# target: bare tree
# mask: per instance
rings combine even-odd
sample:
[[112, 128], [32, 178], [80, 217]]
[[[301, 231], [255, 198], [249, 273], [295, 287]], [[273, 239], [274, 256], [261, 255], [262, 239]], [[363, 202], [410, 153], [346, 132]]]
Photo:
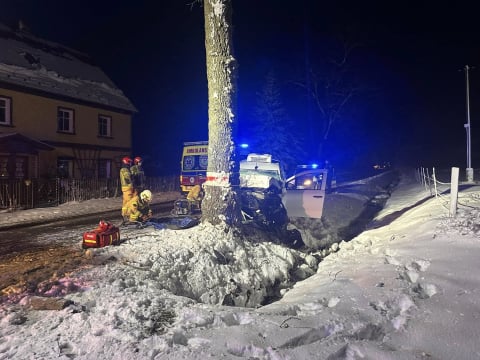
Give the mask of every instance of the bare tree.
[[309, 68], [309, 81], [306, 83], [296, 83], [304, 87], [313, 101], [318, 115], [313, 125], [317, 141], [317, 155], [321, 157], [324, 156], [324, 148], [329, 138], [333, 128], [341, 121], [342, 117], [352, 103], [353, 98], [366, 89], [358, 84], [354, 73], [351, 68], [350, 59], [352, 52], [359, 44], [352, 45], [346, 42], [341, 42], [339, 49], [337, 47], [336, 55], [324, 58], [316, 64], [321, 68], [315, 71]]
[[204, 0], [205, 40], [209, 104], [208, 109], [208, 120], [209, 139], [207, 180], [204, 184], [205, 196], [202, 205], [202, 221], [216, 224], [238, 225], [240, 221], [240, 206], [234, 186], [239, 184], [238, 164], [235, 158], [234, 132], [237, 121], [235, 115], [235, 101], [236, 86], [235, 82], [236, 62], [233, 53], [231, 17], [232, 19], [232, 9], [231, 0]]

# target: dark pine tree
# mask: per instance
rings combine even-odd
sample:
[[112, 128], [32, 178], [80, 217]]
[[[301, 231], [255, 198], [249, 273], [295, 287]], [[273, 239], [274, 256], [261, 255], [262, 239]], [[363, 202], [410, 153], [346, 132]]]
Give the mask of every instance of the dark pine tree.
[[295, 124], [288, 115], [283, 105], [280, 88], [276, 77], [273, 71], [269, 71], [266, 76], [264, 85], [261, 92], [257, 93], [257, 103], [254, 112], [254, 119], [252, 143], [252, 149], [258, 153], [266, 153], [271, 154], [273, 158], [282, 162], [288, 175], [292, 173], [297, 165], [304, 159], [305, 153], [302, 147], [303, 142], [299, 134], [299, 131], [295, 128]]

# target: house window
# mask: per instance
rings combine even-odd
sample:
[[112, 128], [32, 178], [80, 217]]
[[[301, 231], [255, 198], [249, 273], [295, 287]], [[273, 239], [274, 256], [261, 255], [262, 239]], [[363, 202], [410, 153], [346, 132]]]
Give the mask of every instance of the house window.
[[58, 132], [69, 133], [74, 133], [74, 110], [70, 109], [62, 108], [58, 108], [57, 115], [57, 120], [58, 126], [57, 130]]
[[8, 166], [8, 157], [4, 156], [0, 156], [0, 178], [2, 178], [4, 179], [9, 177]]
[[12, 124], [11, 117], [11, 98], [5, 97], [0, 96], [0, 125], [10, 125]]
[[111, 137], [111, 126], [112, 120], [110, 116], [99, 115], [98, 120], [98, 135], [101, 137]]
[[26, 157], [22, 157], [18, 156], [14, 159], [16, 160], [15, 162], [14, 177], [17, 178], [24, 178], [26, 177], [27, 169], [27, 159]]
[[73, 159], [59, 158], [57, 160], [57, 173], [59, 178], [67, 178], [71, 177], [73, 170]]
[[100, 159], [98, 165], [98, 177], [101, 178], [111, 178], [111, 167], [112, 161], [108, 159]]
[[28, 157], [24, 156], [15, 156], [9, 155], [11, 156], [0, 156], [0, 179], [14, 179], [12, 178], [22, 179], [27, 177], [28, 161]]

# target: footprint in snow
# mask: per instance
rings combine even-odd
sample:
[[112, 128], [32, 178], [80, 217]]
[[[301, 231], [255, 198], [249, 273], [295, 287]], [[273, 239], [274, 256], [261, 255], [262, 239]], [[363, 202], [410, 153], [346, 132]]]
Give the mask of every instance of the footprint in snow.
[[431, 297], [439, 292], [439, 290], [437, 286], [433, 284], [417, 284], [413, 289], [414, 292], [418, 294], [419, 298], [424, 299], [430, 298]]
[[416, 260], [411, 263], [410, 268], [414, 270], [423, 272], [427, 270], [431, 263], [429, 262], [431, 261], [426, 260], [418, 259], [420, 260]]
[[385, 258], [385, 263], [387, 264], [394, 265], [398, 266], [403, 264], [399, 261], [399, 260], [392, 256], [388, 255], [386, 255]]
[[400, 276], [404, 279], [410, 282], [411, 283], [415, 283], [418, 281], [419, 277], [419, 273], [415, 271], [411, 270], [407, 270]]

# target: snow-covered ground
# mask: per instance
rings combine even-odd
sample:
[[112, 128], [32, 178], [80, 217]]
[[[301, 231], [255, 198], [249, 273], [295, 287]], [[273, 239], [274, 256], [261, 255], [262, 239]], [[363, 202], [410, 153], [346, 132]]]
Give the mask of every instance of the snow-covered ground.
[[[480, 347], [476, 344], [480, 334], [479, 220], [480, 214], [480, 189], [475, 186], [461, 192], [459, 210], [455, 218], [448, 217], [448, 210], [421, 185], [405, 175], [384, 208], [366, 231], [349, 242], [340, 244], [339, 248], [317, 264], [317, 258], [282, 246], [261, 241], [252, 234], [245, 235], [242, 242], [233, 234], [211, 226], [201, 225], [185, 230], [126, 229], [122, 234], [126, 241], [119, 246], [88, 250], [83, 254], [93, 264], [63, 278], [53, 278], [45, 295], [63, 297], [73, 302], [62, 310], [35, 310], [30, 307], [36, 299], [9, 289], [12, 300], [21, 298], [20, 303], [0, 303], [0, 359], [198, 359], [211, 358], [234, 359], [242, 358], [261, 359], [480, 359]], [[284, 289], [282, 299], [268, 305], [249, 307], [276, 286], [286, 286], [292, 278], [306, 278], [289, 289]], [[57, 208], [62, 212], [77, 211], [88, 204], [79, 203]], [[33, 216], [37, 209], [9, 214], [12, 218]], [[224, 306], [233, 303], [247, 306]]]

